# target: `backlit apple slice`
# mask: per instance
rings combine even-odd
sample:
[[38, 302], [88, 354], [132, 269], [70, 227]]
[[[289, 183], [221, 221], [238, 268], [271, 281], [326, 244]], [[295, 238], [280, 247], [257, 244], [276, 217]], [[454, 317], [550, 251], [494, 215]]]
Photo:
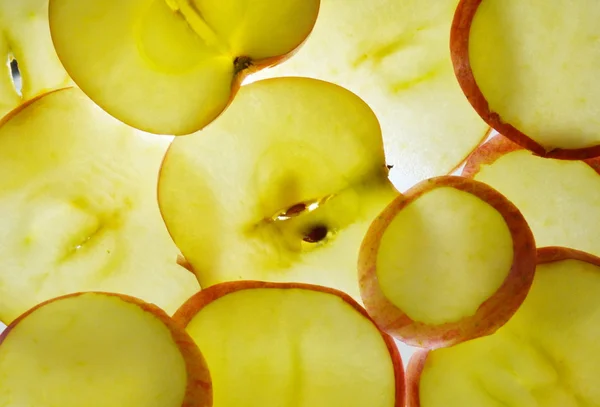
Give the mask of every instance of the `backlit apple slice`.
[[600, 405], [600, 389], [597, 384], [600, 376], [600, 353], [597, 348], [600, 338], [600, 258], [574, 250], [554, 247], [539, 249], [539, 262], [533, 284], [528, 297], [510, 321], [491, 336], [476, 339], [450, 348], [433, 350], [428, 355], [416, 353], [407, 370], [409, 407], [492, 407], [507, 406], [572, 407]]
[[563, 246], [585, 251], [594, 255], [600, 255], [600, 229], [589, 226], [600, 224], [600, 159], [591, 159], [587, 161], [568, 161], [538, 157], [522, 147], [499, 135], [493, 138], [475, 151], [470, 157], [462, 175], [484, 182], [495, 188], [513, 202], [524, 215], [534, 234], [538, 246]]
[[488, 127], [468, 103], [456, 81], [448, 48], [451, 22], [459, 0], [321, 0], [321, 7], [315, 29], [301, 49], [289, 61], [274, 68], [260, 72], [256, 76], [261, 78], [279, 76], [309, 76], [339, 84], [356, 93], [370, 105], [381, 123], [388, 164], [395, 165], [389, 177], [402, 192], [425, 178], [449, 173], [475, 148], [484, 137]]
[[52, 38], [61, 61], [73, 79], [89, 97], [109, 113], [127, 124], [152, 133], [189, 134], [207, 125], [226, 108], [245, 75], [281, 61], [299, 46], [311, 32], [318, 13], [320, 0], [88, 0], [50, 0], [50, 23]]
[[277, 78], [257, 82], [242, 87], [236, 99], [223, 115], [204, 130], [193, 135], [176, 138], [167, 153], [160, 174], [158, 196], [160, 209], [171, 235], [196, 274], [202, 287], [233, 280], [252, 280], [311, 283], [337, 288], [360, 300], [355, 266], [360, 243], [370, 223], [398, 194], [388, 180], [380, 129], [375, 115], [359, 97], [337, 85], [309, 78]]
[[0, 392], [3, 406], [10, 407], [49, 406], [72, 407], [204, 407], [212, 407], [212, 384], [205, 360], [190, 336], [161, 309], [136, 298], [105, 293], [87, 292], [52, 299], [28, 311], [13, 322], [0, 336]]
[[535, 269], [535, 241], [527, 223], [516, 207], [500, 193], [485, 184], [461, 177], [445, 176], [424, 181], [390, 204], [374, 222], [366, 235], [360, 251], [359, 268], [361, 294], [367, 310], [382, 329], [409, 345], [427, 347], [447, 346], [477, 337], [491, 334], [511, 317], [525, 298], [532, 282]]
[[61, 295], [81, 291], [111, 291], [135, 296], [157, 304], [171, 314], [199, 288], [197, 281], [191, 273], [176, 264], [178, 250], [170, 238], [161, 218], [156, 201], [156, 185], [159, 167], [169, 142], [165, 137], [143, 135], [112, 118], [95, 105], [79, 89], [69, 88], [47, 94], [20, 106], [8, 115], [0, 125], [0, 214], [0, 294], [0, 320], [7, 323], [39, 302]]
[[593, 0], [528, 0], [461, 0], [452, 26], [451, 49], [456, 75], [465, 94], [479, 115], [496, 130], [510, 139], [540, 155], [573, 159], [589, 158], [600, 154], [600, 83], [595, 80], [600, 59], [599, 35], [600, 3]]
[[344, 293], [324, 287], [301, 284], [242, 281], [226, 283], [210, 287], [197, 294], [184, 304], [174, 316], [175, 321], [183, 325], [202, 351], [211, 373], [214, 392], [214, 405], [221, 407], [330, 407], [334, 406], [355, 407], [404, 407], [404, 377], [402, 361], [392, 338], [379, 330], [362, 307]]

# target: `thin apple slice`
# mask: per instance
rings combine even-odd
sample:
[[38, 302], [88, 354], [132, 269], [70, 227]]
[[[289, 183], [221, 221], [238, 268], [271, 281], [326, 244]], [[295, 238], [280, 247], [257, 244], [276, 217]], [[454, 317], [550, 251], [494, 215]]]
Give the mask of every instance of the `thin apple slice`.
[[462, 0], [457, 9], [452, 29], [451, 50], [457, 77], [466, 96], [482, 118], [500, 133], [537, 154], [552, 157], [574, 159], [589, 158], [600, 154], [600, 84], [595, 80], [600, 58], [600, 48], [596, 45], [600, 33], [600, 3], [593, 0], [557, 0], [550, 2], [543, 0]]
[[334, 406], [355, 407], [404, 407], [404, 377], [402, 361], [392, 338], [379, 330], [361, 306], [344, 293], [323, 287], [302, 284], [241, 281], [220, 284], [201, 291], [184, 304], [174, 316], [175, 321], [183, 325], [202, 351], [211, 373], [214, 392], [214, 405], [221, 407], [248, 407], [252, 406], [279, 407], [329, 407]]
[[359, 268], [361, 294], [367, 310], [382, 329], [409, 345], [424, 347], [447, 346], [477, 337], [493, 333], [511, 317], [525, 298], [532, 282], [535, 269], [535, 243], [532, 233], [523, 217], [515, 206], [497, 191], [483, 183], [460, 177], [444, 176], [424, 181], [390, 204], [373, 223], [365, 237], [360, 251]]
[[161, 309], [136, 298], [107, 293], [87, 292], [52, 299], [28, 311], [8, 326], [0, 337], [0, 392], [3, 406], [10, 407], [46, 406], [77, 407], [201, 407], [212, 407], [212, 384], [205, 360], [190, 336]]
[[552, 247], [540, 249], [538, 253], [538, 265], [533, 285], [527, 298], [512, 319], [494, 334], [449, 348], [433, 350], [427, 355], [417, 354], [407, 370], [409, 407], [462, 407], [467, 406], [490, 407], [508, 406], [571, 407], [600, 405], [600, 389], [597, 385], [600, 374], [600, 354], [597, 349], [600, 338], [600, 258], [570, 249]]
[[238, 86], [244, 76], [264, 67], [281, 61], [301, 44], [313, 28], [319, 10], [319, 0], [128, 0], [50, 0], [50, 23], [52, 38], [61, 61], [77, 85], [107, 112], [125, 123], [148, 132], [180, 135], [191, 133], [207, 125], [224, 110], [236, 92]]
[[160, 164], [169, 143], [167, 138], [156, 136], [144, 136], [109, 116], [93, 103], [79, 89], [69, 88], [47, 94], [24, 104], [4, 118], [0, 126], [0, 214], [0, 275], [0, 320], [7, 323], [39, 302], [61, 295], [81, 291], [109, 291], [132, 295], [157, 304], [170, 313], [200, 288], [194, 276], [176, 263], [179, 252], [169, 236], [160, 215], [156, 201], [156, 185]]
[[594, 255], [600, 255], [600, 230], [589, 225], [600, 224], [600, 159], [591, 159], [587, 161], [570, 161], [544, 158], [537, 156], [506, 138], [498, 135], [477, 149], [470, 157], [462, 175], [484, 182], [495, 188], [509, 199], [521, 210], [533, 232], [538, 246], [562, 246], [581, 250]]
[[235, 101], [221, 117], [204, 130], [193, 135], [176, 138], [167, 152], [159, 178], [158, 200], [164, 219], [172, 237], [195, 272], [202, 287], [233, 280], [253, 280], [309, 283], [334, 287], [360, 299], [356, 274], [356, 262], [360, 243], [370, 223], [384, 207], [398, 195], [388, 179], [380, 130], [376, 117], [367, 105], [354, 94], [336, 85], [309, 78], [278, 78], [256, 82], [242, 87]]
[[279, 76], [308, 76], [336, 83], [356, 93], [371, 106], [381, 123], [388, 164], [394, 165], [390, 178], [402, 192], [425, 178], [450, 173], [483, 139], [488, 128], [468, 103], [456, 81], [448, 49], [451, 22], [458, 0], [323, 0], [315, 28], [302, 48], [286, 63], [257, 74], [260, 78]]

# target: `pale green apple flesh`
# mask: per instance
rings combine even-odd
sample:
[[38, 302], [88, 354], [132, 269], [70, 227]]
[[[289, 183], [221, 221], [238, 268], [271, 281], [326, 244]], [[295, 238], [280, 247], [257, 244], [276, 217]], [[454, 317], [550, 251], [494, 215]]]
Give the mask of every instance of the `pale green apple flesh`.
[[100, 106], [121, 121], [148, 132], [180, 135], [191, 133], [207, 125], [227, 107], [244, 75], [280, 61], [299, 46], [312, 30], [319, 10], [319, 0], [224, 0], [216, 1], [194, 0], [88, 0], [51, 0], [49, 13], [52, 38], [60, 59], [77, 85]]
[[204, 130], [189, 136], [176, 138], [167, 153], [160, 173], [158, 194], [159, 206], [171, 235], [204, 287], [230, 280], [294, 281], [323, 285], [337, 288], [359, 299], [356, 264], [359, 245], [368, 226], [381, 210], [399, 194], [388, 180], [380, 130], [376, 117], [366, 104], [354, 94], [336, 85], [308, 78], [278, 78], [253, 83], [242, 87], [236, 99], [223, 115]]

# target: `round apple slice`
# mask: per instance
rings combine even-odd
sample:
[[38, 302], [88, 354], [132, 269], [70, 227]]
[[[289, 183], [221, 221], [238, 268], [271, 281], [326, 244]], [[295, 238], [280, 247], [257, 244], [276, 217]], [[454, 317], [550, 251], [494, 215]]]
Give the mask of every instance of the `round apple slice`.
[[360, 251], [359, 268], [361, 294], [367, 310], [382, 329], [409, 345], [424, 347], [447, 346], [477, 337], [491, 334], [511, 317], [525, 298], [532, 282], [535, 269], [535, 243], [532, 233], [523, 217], [515, 206], [497, 191], [483, 183], [460, 177], [444, 176], [424, 181], [390, 204], [373, 223], [365, 237]]
[[224, 110], [234, 95], [244, 76], [264, 67], [280, 62], [301, 44], [313, 28], [319, 10], [319, 0], [128, 0], [51, 0], [49, 13], [52, 38], [61, 61], [75, 82], [92, 99], [110, 114], [129, 125], [152, 133], [189, 134], [207, 125]]
[[159, 206], [171, 235], [196, 274], [202, 287], [233, 280], [252, 280], [309, 283], [337, 288], [359, 299], [356, 263], [360, 243], [370, 223], [398, 194], [388, 179], [380, 130], [376, 117], [366, 104], [354, 94], [336, 85], [309, 78], [277, 78], [257, 82], [242, 87], [235, 101], [221, 117], [204, 130], [193, 135], [176, 138], [167, 152], [159, 178], [158, 194]]
[[596, 158], [586, 161], [549, 159], [536, 156], [527, 150], [504, 137], [498, 135], [477, 149], [470, 157], [462, 175], [484, 182], [498, 190], [514, 203], [524, 215], [534, 234], [538, 246], [564, 246], [584, 251], [594, 255], [600, 255], [600, 230], [589, 225], [600, 224], [600, 159]]
[[457, 77], [464, 92], [475, 109], [483, 119], [500, 133], [537, 154], [551, 157], [574, 159], [589, 158], [600, 154], [600, 84], [595, 80], [600, 58], [600, 48], [596, 45], [600, 34], [600, 3], [593, 0], [555, 0], [551, 2], [544, 0], [463, 0], [456, 11], [451, 38], [451, 52]]
[[220, 284], [201, 291], [185, 303], [174, 316], [175, 321], [183, 325], [202, 351], [211, 373], [214, 392], [214, 405], [221, 407], [270, 406], [282, 407], [324, 407], [337, 406], [404, 407], [404, 377], [402, 361], [392, 338], [379, 330], [362, 307], [344, 293], [323, 287], [302, 284], [241, 281]]
[[407, 370], [409, 407], [459, 407], [538, 406], [542, 407], [567, 406], [600, 406], [600, 390], [597, 385], [600, 374], [600, 354], [597, 349], [600, 338], [600, 258], [570, 249], [553, 247], [539, 249], [535, 279], [527, 298], [511, 320], [494, 334], [448, 348], [414, 355]]
[[156, 200], [156, 185], [159, 167], [170, 141], [164, 137], [144, 135], [124, 125], [105, 113], [78, 89], [70, 88], [49, 93], [26, 103], [10, 113], [0, 124], [0, 214], [0, 255], [0, 320], [7, 323], [39, 302], [65, 294], [81, 291], [108, 291], [132, 295], [154, 303], [171, 313], [200, 288], [192, 273], [175, 264], [179, 251], [170, 238], [161, 217]]
[[4, 406], [50, 406], [73, 407], [84, 405], [90, 407], [212, 407], [212, 386], [205, 360], [194, 342], [184, 330], [159, 308], [132, 297], [98, 292], [74, 294], [49, 300], [28, 311], [10, 324], [0, 337], [0, 391]]

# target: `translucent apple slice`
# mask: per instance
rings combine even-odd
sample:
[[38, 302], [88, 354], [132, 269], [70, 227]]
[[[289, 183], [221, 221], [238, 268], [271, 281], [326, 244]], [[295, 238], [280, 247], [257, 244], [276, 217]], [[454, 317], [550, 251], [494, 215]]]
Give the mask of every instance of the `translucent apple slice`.
[[447, 346], [477, 337], [491, 334], [508, 320], [524, 300], [532, 282], [535, 269], [535, 243], [532, 233], [523, 217], [515, 206], [497, 191], [483, 183], [460, 177], [444, 176], [424, 181], [390, 204], [373, 223], [365, 237], [360, 251], [359, 270], [361, 293], [366, 309], [382, 329], [409, 345], [424, 347]]
[[323, 287], [288, 283], [269, 283], [244, 281], [220, 284], [204, 290], [187, 301], [174, 316], [175, 321], [183, 325], [202, 351], [211, 373], [214, 392], [214, 405], [221, 407], [329, 407], [334, 406], [355, 407], [404, 407], [404, 375], [402, 361], [392, 338], [379, 330], [361, 306], [344, 293]]
[[234, 95], [244, 76], [261, 68], [280, 62], [301, 44], [312, 30], [319, 10], [319, 0], [128, 0], [51, 0], [49, 13], [52, 38], [61, 61], [77, 85], [99, 105], [109, 113], [127, 124], [152, 133], [189, 134], [207, 125], [224, 110]]
[[261, 78], [279, 76], [308, 76], [336, 83], [356, 93], [371, 106], [381, 123], [388, 163], [394, 166], [391, 175], [392, 181], [402, 192], [425, 178], [450, 173], [483, 139], [488, 127], [474, 111], [465, 98], [455, 78], [448, 48], [451, 22], [458, 0], [367, 0], [322, 0], [316, 26], [304, 45], [289, 61], [274, 68], [260, 72], [256, 76]]
[[571, 407], [600, 405], [600, 389], [597, 385], [600, 374], [600, 354], [597, 349], [600, 336], [600, 258], [570, 249], [552, 247], [539, 249], [539, 261], [533, 285], [527, 298], [512, 319], [494, 334], [452, 347], [415, 355], [408, 368], [408, 407], [462, 407], [467, 406], [490, 407], [508, 406]]
[[537, 154], [560, 158], [579, 159], [600, 155], [600, 83], [595, 80], [600, 58], [600, 48], [597, 44], [600, 33], [600, 3], [593, 0], [558, 0], [550, 2], [543, 0], [462, 0], [457, 10], [452, 28], [451, 49], [457, 77], [464, 92], [479, 115], [500, 133]]
[[0, 319], [7, 323], [39, 302], [61, 295], [81, 291], [109, 291], [132, 295], [157, 304], [169, 312], [173, 312], [200, 287], [191, 273], [176, 264], [178, 250], [170, 238], [161, 218], [156, 199], [156, 185], [159, 168], [169, 141], [158, 136], [144, 136], [112, 118], [95, 105], [79, 89], [69, 88], [47, 94], [20, 106], [6, 117], [0, 126], [0, 213], [6, 214], [0, 218]]
[[60, 297], [38, 305], [15, 320], [0, 336], [0, 392], [3, 406], [10, 407], [20, 406], [103, 407], [212, 407], [212, 386], [205, 360], [194, 342], [182, 328], [171, 320], [167, 314], [159, 308], [135, 298], [106, 293], [90, 292]]

